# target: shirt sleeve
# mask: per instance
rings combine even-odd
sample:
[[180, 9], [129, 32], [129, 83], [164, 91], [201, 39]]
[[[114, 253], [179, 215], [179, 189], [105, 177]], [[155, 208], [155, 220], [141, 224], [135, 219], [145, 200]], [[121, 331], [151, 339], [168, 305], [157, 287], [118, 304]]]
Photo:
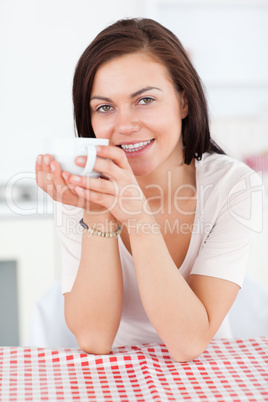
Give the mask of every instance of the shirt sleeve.
[[208, 236], [205, 238], [190, 273], [220, 278], [236, 283], [241, 287], [245, 276], [250, 249], [253, 238], [254, 232], [262, 232], [263, 190], [261, 178], [256, 172], [250, 171], [250, 173], [243, 177], [234, 185], [230, 189], [225, 188], [223, 193], [224, 201], [223, 205]]
[[63, 294], [71, 291], [73, 285], [78, 271], [81, 255], [82, 232], [83, 232], [82, 228], [79, 222], [83, 215], [83, 209], [67, 206], [56, 202], [55, 207], [55, 215], [56, 229], [60, 244], [61, 268], [61, 286]]

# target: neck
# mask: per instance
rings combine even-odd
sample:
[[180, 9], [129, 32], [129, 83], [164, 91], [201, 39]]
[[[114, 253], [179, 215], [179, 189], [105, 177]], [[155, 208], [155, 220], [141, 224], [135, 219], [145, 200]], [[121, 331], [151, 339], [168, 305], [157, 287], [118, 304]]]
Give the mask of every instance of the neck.
[[145, 176], [137, 177], [137, 180], [143, 192], [151, 207], [155, 210], [163, 207], [170, 206], [175, 196], [180, 197], [192, 197], [195, 190], [195, 163], [193, 159], [190, 165], [186, 165], [183, 163], [177, 163], [171, 168], [167, 169], [163, 169], [163, 166], [157, 171]]

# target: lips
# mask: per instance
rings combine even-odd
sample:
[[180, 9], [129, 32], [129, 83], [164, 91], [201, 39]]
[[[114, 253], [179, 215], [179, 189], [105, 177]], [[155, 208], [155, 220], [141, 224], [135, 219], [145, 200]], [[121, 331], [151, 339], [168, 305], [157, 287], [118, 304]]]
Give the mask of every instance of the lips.
[[150, 140], [149, 140], [136, 143], [130, 144], [121, 144], [120, 146], [124, 151], [128, 153], [140, 151], [141, 150], [151, 143], [153, 140], [154, 139]]

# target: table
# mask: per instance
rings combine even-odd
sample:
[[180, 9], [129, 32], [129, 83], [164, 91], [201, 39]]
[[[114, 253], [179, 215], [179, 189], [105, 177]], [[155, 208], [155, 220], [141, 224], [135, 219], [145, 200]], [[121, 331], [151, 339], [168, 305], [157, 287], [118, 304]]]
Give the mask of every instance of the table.
[[140, 401], [155, 401], [159, 402], [184, 400], [189, 401], [268, 401], [268, 337], [261, 337], [253, 339], [229, 339], [213, 340], [199, 358], [187, 363], [175, 363], [171, 358], [165, 345], [155, 344], [116, 348], [108, 355], [88, 355], [77, 349], [48, 349], [32, 347], [0, 347], [0, 401], [74, 400], [81, 401]]

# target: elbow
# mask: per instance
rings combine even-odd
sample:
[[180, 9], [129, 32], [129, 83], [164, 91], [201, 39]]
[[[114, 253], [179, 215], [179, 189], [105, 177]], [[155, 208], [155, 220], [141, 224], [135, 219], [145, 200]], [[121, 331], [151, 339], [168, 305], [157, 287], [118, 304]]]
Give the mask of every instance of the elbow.
[[86, 353], [89, 354], [106, 355], [110, 353], [114, 339], [113, 333], [110, 333], [106, 330], [104, 335], [104, 331], [96, 331], [96, 328], [94, 329], [82, 326], [79, 322], [74, 322], [74, 320], [71, 320], [65, 309], [65, 321], [68, 328], [73, 334], [75, 337], [79, 348]]
[[82, 335], [84, 336], [79, 335], [81, 336], [76, 336], [76, 338], [79, 348], [84, 352], [88, 354], [105, 355], [109, 354], [111, 351], [112, 345], [111, 341], [110, 343], [107, 339], [101, 339], [101, 337], [92, 337], [89, 335]]
[[191, 353], [185, 353], [185, 351], [181, 351], [179, 352], [170, 352], [171, 358], [172, 358], [174, 362], [183, 363], [185, 363], [193, 360], [199, 357], [203, 352], [197, 353], [189, 352]]
[[174, 362], [181, 363], [185, 363], [193, 360], [200, 356], [200, 354], [202, 354], [202, 352], [200, 353], [187, 353], [183, 352], [181, 353], [170, 353], [171, 357]]
[[176, 362], [181, 363], [185, 363], [193, 360], [198, 358], [204, 351], [206, 347], [198, 345], [188, 345], [190, 346], [182, 347], [177, 347], [169, 350], [171, 358]]

